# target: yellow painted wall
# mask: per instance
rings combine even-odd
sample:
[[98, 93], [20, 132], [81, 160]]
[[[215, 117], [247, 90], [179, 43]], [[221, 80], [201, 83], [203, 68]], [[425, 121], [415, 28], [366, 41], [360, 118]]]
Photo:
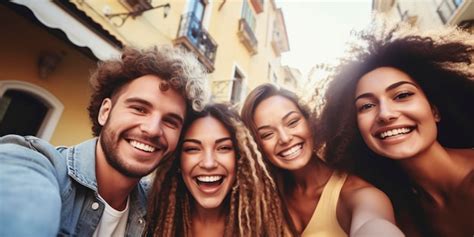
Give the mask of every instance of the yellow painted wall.
[[[276, 56], [271, 46], [271, 36], [274, 17], [275, 19], [275, 10], [270, 0], [264, 2], [264, 11], [258, 14], [253, 11], [256, 19], [256, 25], [255, 34], [258, 40], [258, 53], [252, 56], [241, 42], [237, 36], [239, 20], [241, 16], [243, 1], [237, 0], [231, 0], [225, 2], [219, 11], [220, 1], [214, 2], [209, 29], [210, 34], [215, 38], [218, 43], [218, 50], [215, 65], [216, 69], [212, 76], [212, 80], [227, 80], [232, 79], [234, 64], [238, 65], [245, 75], [248, 88], [246, 92], [265, 82], [270, 82], [268, 79], [268, 64], [270, 64], [274, 72], [279, 76], [280, 58]], [[250, 1], [248, 6], [253, 10]]]
[[[18, 80], [30, 83], [43, 88], [52, 94], [64, 104], [64, 110], [53, 135], [50, 141], [55, 145], [72, 145], [91, 137], [91, 132], [90, 125], [86, 109], [89, 98], [89, 94], [88, 79], [91, 71], [95, 66], [95, 62], [76, 50], [74, 47], [53, 36], [42, 28], [38, 26], [4, 6], [0, 4], [0, 30], [2, 37], [0, 37], [0, 80]], [[63, 51], [65, 55], [55, 71], [46, 79], [40, 79], [38, 75], [37, 60], [39, 55], [42, 50], [49, 50], [58, 52]]]
[[[280, 78], [280, 58], [276, 56], [271, 46], [271, 41], [273, 22], [275, 18], [275, 11], [273, 2], [269, 0], [264, 1], [264, 11], [258, 14], [254, 14], [256, 18], [256, 36], [258, 40], [258, 53], [252, 56], [238, 39], [238, 23], [241, 15], [243, 0], [209, 0], [206, 10], [203, 26], [217, 43], [218, 47], [214, 66], [215, 70], [209, 76], [212, 85], [212, 81], [232, 80], [235, 64], [244, 74], [246, 78], [245, 82], [246, 92], [264, 82], [268, 82], [268, 64], [270, 64], [273, 72]], [[167, 18], [163, 18], [163, 9], [155, 9], [144, 13], [134, 19], [128, 19], [123, 26], [117, 27], [112, 24], [114, 20], [109, 20], [104, 16], [105, 12], [112, 13], [129, 12], [119, 1], [114, 0], [92, 1], [85, 1], [71, 0], [76, 6], [99, 23], [112, 34], [128, 45], [143, 47], [159, 44], [171, 44], [177, 35], [181, 16], [189, 11], [189, 1], [185, 0], [153, 1], [153, 5], [168, 3], [172, 6]], [[249, 6], [253, 10], [250, 1]], [[231, 90], [230, 85], [227, 89]]]
[[79, 9], [83, 11], [95, 21], [99, 23], [113, 35], [119, 39], [127, 45], [131, 45], [137, 47], [148, 47], [159, 44], [171, 44], [173, 39], [175, 39], [179, 26], [180, 19], [186, 4], [186, 0], [157, 1], [153, 1], [154, 6], [170, 2], [171, 7], [168, 16], [164, 19], [163, 12], [163, 8], [154, 9], [146, 12], [135, 18], [129, 17], [122, 26], [117, 27], [112, 24], [117, 21], [117, 18], [108, 19], [103, 15], [107, 12], [110, 14], [117, 13], [130, 12], [119, 1], [115, 0], [91, 1], [85, 1], [71, 0]]

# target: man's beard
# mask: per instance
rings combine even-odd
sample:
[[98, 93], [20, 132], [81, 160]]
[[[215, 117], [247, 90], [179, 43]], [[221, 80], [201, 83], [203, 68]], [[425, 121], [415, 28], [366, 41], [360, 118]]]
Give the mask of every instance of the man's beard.
[[100, 139], [100, 143], [104, 152], [105, 157], [108, 164], [125, 176], [132, 178], [141, 178], [151, 173], [168, 155], [166, 155], [159, 160], [161, 161], [153, 167], [149, 169], [145, 170], [141, 169], [135, 169], [126, 163], [126, 158], [119, 156], [118, 152], [118, 148], [119, 136], [107, 126], [108, 124], [108, 120], [101, 131]]

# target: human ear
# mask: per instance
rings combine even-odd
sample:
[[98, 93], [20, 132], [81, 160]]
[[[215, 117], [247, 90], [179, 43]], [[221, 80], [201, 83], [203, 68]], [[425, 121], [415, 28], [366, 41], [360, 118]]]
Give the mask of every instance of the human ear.
[[98, 117], [98, 121], [100, 125], [104, 126], [108, 118], [112, 106], [112, 102], [110, 98], [105, 98], [102, 102], [101, 106], [99, 110]]

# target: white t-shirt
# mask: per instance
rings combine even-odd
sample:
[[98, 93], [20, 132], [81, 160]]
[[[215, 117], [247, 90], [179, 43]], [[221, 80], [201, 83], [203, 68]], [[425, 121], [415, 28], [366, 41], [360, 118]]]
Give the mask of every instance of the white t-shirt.
[[105, 237], [114, 236], [112, 237], [118, 236], [122, 237], [125, 236], [125, 232], [129, 213], [129, 198], [127, 198], [127, 202], [126, 207], [123, 211], [118, 211], [113, 208], [99, 195], [99, 197], [105, 204], [105, 208], [100, 221], [92, 237]]

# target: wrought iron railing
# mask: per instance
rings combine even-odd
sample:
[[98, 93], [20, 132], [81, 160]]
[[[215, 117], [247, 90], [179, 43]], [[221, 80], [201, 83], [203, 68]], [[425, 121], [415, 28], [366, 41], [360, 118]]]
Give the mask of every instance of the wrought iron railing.
[[188, 40], [197, 51], [206, 57], [212, 64], [214, 63], [217, 49], [217, 44], [211, 36], [206, 30], [202, 28], [202, 24], [194, 14], [195, 13], [191, 12], [181, 16], [180, 24], [178, 32], [177, 38], [186, 37]]

